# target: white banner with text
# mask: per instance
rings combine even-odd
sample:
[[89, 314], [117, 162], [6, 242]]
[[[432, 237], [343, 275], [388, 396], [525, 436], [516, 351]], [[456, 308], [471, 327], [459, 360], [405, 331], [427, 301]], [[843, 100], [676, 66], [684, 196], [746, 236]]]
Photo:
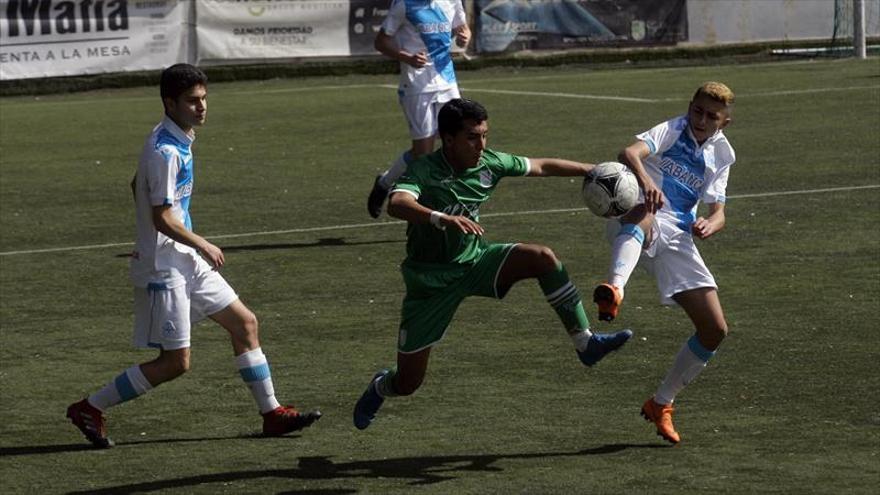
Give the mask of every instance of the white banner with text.
[[250, 0], [245, 2], [229, 0], [203, 0], [198, 2], [196, 10], [198, 46], [198, 60], [249, 60], [280, 59], [323, 56], [347, 56], [351, 54], [348, 40], [350, 0], [313, 0], [309, 1], [283, 0]]
[[102, 0], [63, 1], [59, 0], [0, 0], [0, 80], [76, 75], [158, 69], [188, 59], [188, 20], [191, 7], [191, 0], [152, 0], [146, 1]]

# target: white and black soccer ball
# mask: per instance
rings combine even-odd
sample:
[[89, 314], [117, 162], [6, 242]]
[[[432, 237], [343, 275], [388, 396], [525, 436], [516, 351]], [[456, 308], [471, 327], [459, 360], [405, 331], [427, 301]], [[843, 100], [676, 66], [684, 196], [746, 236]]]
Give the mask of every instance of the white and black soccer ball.
[[597, 165], [592, 172], [585, 177], [582, 190], [582, 195], [587, 208], [593, 213], [599, 216], [608, 218], [621, 216], [636, 206], [639, 198], [639, 186], [635, 175], [623, 164], [616, 162], [605, 162]]

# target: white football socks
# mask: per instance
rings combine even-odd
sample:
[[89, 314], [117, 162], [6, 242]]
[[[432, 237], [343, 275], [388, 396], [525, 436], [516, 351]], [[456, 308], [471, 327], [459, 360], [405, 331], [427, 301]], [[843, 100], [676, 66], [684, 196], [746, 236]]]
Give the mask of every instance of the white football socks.
[[632, 224], [623, 224], [621, 228], [614, 240], [611, 247], [611, 263], [608, 274], [608, 283], [620, 289], [622, 292], [629, 279], [638, 263], [641, 254], [644, 237], [644, 233], [638, 225]]
[[260, 348], [257, 348], [236, 356], [236, 362], [241, 376], [251, 391], [253, 396], [259, 407], [261, 414], [269, 412], [279, 407], [280, 404], [275, 397], [274, 388], [267, 359]]
[[408, 164], [412, 161], [410, 151], [406, 151], [397, 157], [388, 170], [382, 174], [379, 180], [380, 185], [386, 189], [390, 189], [405, 172]]
[[153, 388], [142, 372], [139, 365], [134, 365], [120, 374], [112, 381], [107, 384], [100, 390], [88, 397], [88, 402], [99, 410], [104, 411], [111, 407], [123, 402], [133, 399], [145, 393]]
[[672, 404], [677, 394], [701, 373], [715, 352], [707, 350], [698, 340], [696, 335], [692, 335], [681, 348], [676, 357], [672, 366], [654, 396], [654, 401], [659, 404]]

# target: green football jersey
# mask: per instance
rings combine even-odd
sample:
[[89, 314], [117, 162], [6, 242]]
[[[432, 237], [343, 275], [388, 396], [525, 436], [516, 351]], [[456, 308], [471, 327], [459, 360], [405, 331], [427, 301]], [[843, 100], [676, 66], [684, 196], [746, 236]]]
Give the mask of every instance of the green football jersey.
[[[528, 158], [485, 149], [477, 165], [458, 174], [447, 162], [441, 150], [422, 157], [410, 164], [405, 173], [397, 182], [392, 191], [415, 196], [422, 206], [451, 215], [462, 215], [478, 223], [480, 206], [488, 200], [502, 177], [527, 175], [529, 168]], [[407, 261], [422, 263], [453, 264], [468, 264], [478, 259], [487, 244], [480, 236], [462, 233], [455, 229], [439, 230], [431, 224], [408, 224]]]

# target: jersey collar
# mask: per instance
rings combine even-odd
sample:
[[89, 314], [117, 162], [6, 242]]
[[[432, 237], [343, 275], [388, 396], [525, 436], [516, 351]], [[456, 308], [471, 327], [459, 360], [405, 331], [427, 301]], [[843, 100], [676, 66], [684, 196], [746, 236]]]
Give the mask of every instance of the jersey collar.
[[689, 120], [686, 125], [686, 129], [688, 137], [690, 138], [697, 147], [702, 148], [709, 144], [713, 143], [719, 139], [723, 136], [723, 132], [721, 129], [717, 130], [714, 134], [706, 139], [706, 141], [700, 144], [695, 137], [692, 131]]
[[163, 118], [162, 124], [171, 134], [184, 143], [192, 143], [195, 139], [195, 134], [193, 130], [189, 133], [184, 132], [171, 118], [166, 115]]

